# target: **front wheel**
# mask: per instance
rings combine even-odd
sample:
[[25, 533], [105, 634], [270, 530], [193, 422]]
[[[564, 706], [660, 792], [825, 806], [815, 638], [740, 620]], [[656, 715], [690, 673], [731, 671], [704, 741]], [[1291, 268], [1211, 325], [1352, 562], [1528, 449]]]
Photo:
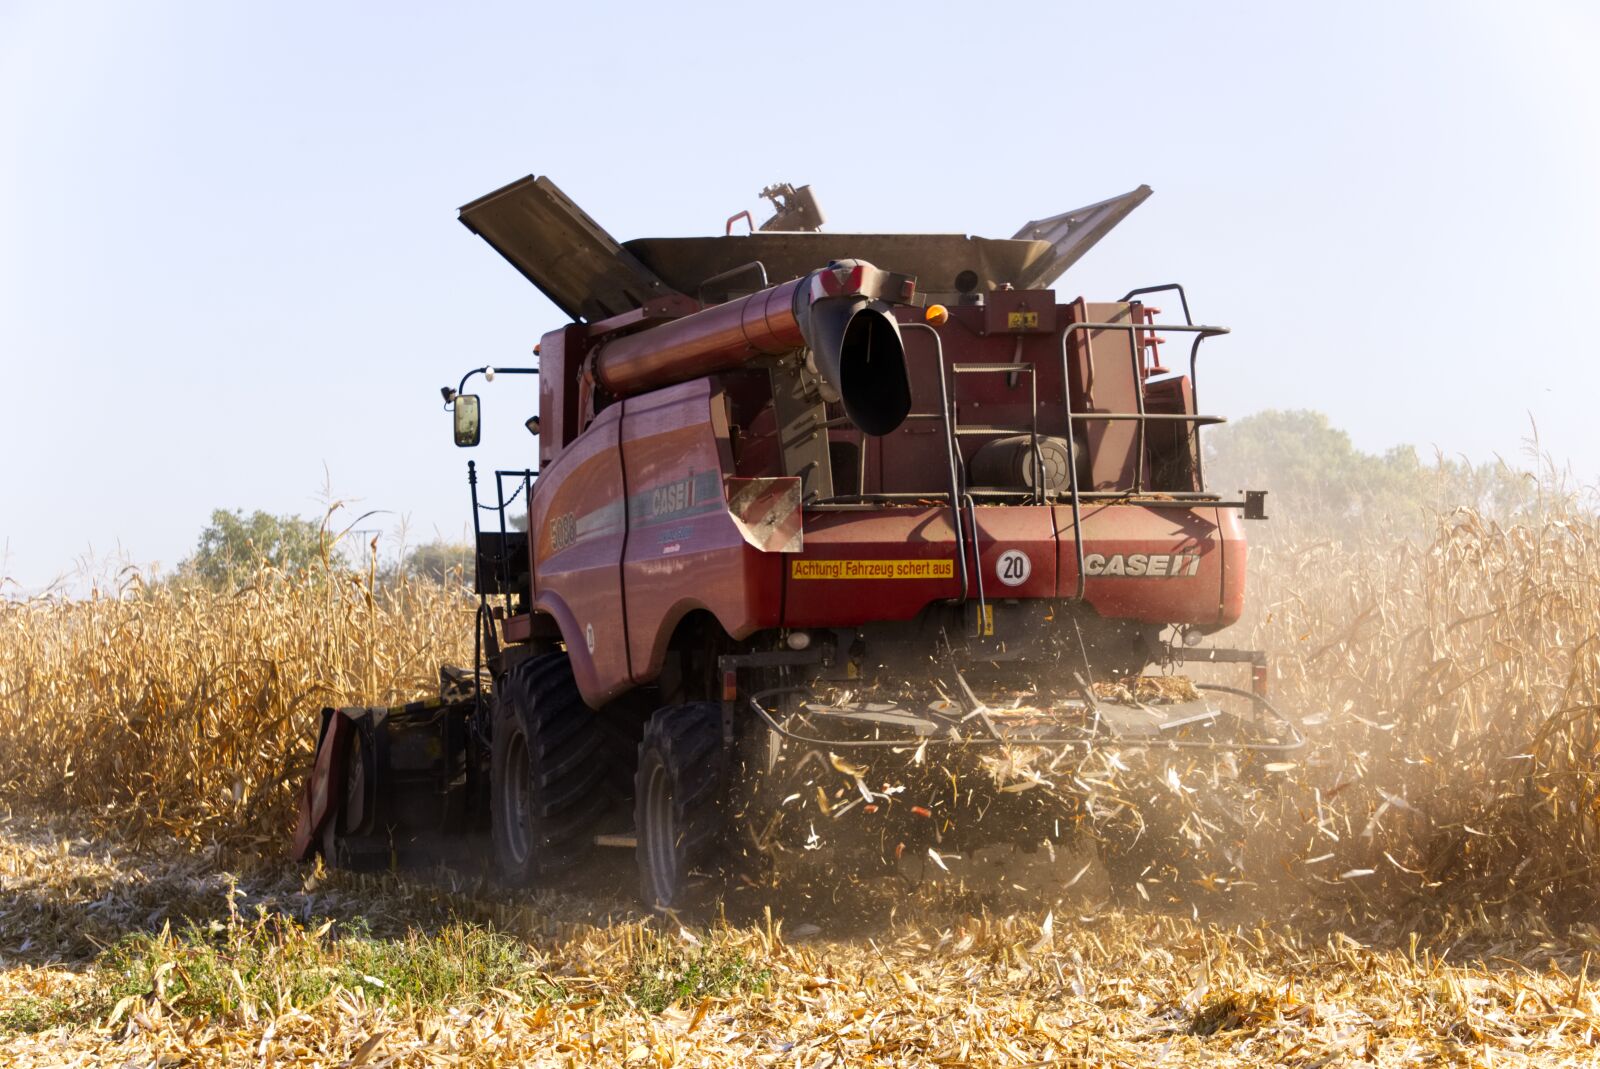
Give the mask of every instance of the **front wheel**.
[[600, 737], [596, 714], [581, 700], [566, 653], [554, 653], [526, 659], [508, 670], [495, 689], [491, 761], [491, 828], [497, 869], [504, 883], [523, 887], [570, 868], [589, 852], [596, 823], [607, 807], [608, 796], [601, 778], [605, 764], [599, 759]]
[[723, 838], [728, 775], [727, 756], [723, 746], [721, 708], [718, 704], [702, 702], [664, 707], [652, 714], [640, 743], [635, 785], [636, 856], [644, 902], [655, 909], [682, 909], [690, 900], [696, 881], [715, 854]]

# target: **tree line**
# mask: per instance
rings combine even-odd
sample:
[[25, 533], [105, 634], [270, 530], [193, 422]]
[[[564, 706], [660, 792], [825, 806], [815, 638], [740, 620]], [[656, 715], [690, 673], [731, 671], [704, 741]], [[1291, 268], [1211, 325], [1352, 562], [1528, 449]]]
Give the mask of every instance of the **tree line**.
[[[1333, 426], [1325, 414], [1308, 410], [1269, 410], [1205, 431], [1204, 459], [1207, 488], [1229, 495], [1247, 489], [1267, 489], [1270, 524], [1251, 531], [1252, 539], [1273, 541], [1320, 537], [1344, 540], [1372, 536], [1402, 536], [1422, 532], [1431, 517], [1452, 507], [1471, 506], [1496, 517], [1510, 518], [1534, 505], [1540, 487], [1536, 477], [1503, 461], [1480, 463], [1438, 454], [1426, 459], [1412, 446], [1399, 445], [1377, 454], [1359, 450], [1346, 432]], [[201, 533], [193, 553], [180, 564], [176, 577], [220, 588], [230, 587], [265, 565], [291, 574], [349, 565], [348, 558], [336, 558], [348, 534], [331, 530], [327, 522], [297, 516], [218, 509]], [[419, 579], [470, 584], [473, 548], [464, 543], [438, 539], [407, 549], [397, 561], [370, 563], [379, 580]]]

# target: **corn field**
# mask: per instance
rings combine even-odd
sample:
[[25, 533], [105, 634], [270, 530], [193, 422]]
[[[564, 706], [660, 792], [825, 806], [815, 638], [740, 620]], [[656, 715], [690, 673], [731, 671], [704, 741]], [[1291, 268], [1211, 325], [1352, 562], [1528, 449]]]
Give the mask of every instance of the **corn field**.
[[[1537, 508], [1512, 521], [1463, 510], [1440, 514], [1422, 538], [1361, 545], [1330, 541], [1257, 549], [1252, 562], [1252, 617], [1238, 637], [1273, 653], [1275, 701], [1301, 716], [1311, 741], [1260, 831], [1278, 844], [1271, 871], [1252, 873], [1255, 885], [1285, 883], [1356, 909], [1456, 903], [1487, 910], [1538, 903], [1559, 913], [1591, 904], [1600, 849], [1600, 520], [1573, 497], [1548, 486]], [[89, 597], [0, 601], [0, 780], [8, 796], [85, 813], [127, 832], [274, 850], [284, 841], [323, 705], [397, 703], [433, 692], [440, 663], [470, 664], [473, 601], [458, 583], [390, 582], [330, 570], [297, 579], [267, 569], [234, 593], [146, 581], [134, 573]]]
[[378, 585], [371, 577], [325, 570], [305, 578], [264, 569], [238, 592], [222, 593], [202, 587], [149, 583], [134, 573], [86, 598], [0, 602], [0, 781], [9, 795], [51, 806], [85, 810], [125, 831], [204, 841], [281, 843], [311, 756], [321, 706], [395, 703], [436, 692], [440, 663], [470, 664], [474, 601], [458, 583], [404, 581]]
[[[1272, 650], [1274, 700], [1303, 719], [1310, 747], [1272, 768], [1277, 788], [1243, 843], [1218, 843], [1235, 861], [1229, 900], [1115, 910], [1070, 878], [1042, 897], [980, 898], [925, 889], [864, 934], [828, 911], [696, 929], [641, 915], [610, 892], [512, 894], [469, 881], [442, 886], [287, 866], [282, 857], [322, 705], [399, 703], [434, 690], [440, 663], [470, 664], [474, 601], [458, 583], [375, 579], [330, 568], [302, 578], [266, 570], [232, 593], [125, 574], [86, 597], [0, 601], [0, 1064], [484, 1064], [1177, 1064], [1588, 1064], [1600, 1031], [1600, 994], [1589, 978], [1600, 849], [1600, 738], [1594, 725], [1600, 672], [1600, 519], [1550, 486], [1536, 509], [1506, 520], [1467, 510], [1438, 514], [1422, 538], [1270, 544], [1253, 552], [1252, 617], [1227, 639]], [[1204, 777], [1172, 781], [1179, 797], [1198, 797]]]
[[1276, 655], [1278, 696], [1290, 707], [1304, 711], [1314, 744], [1284, 834], [1297, 832], [1296, 867], [1302, 879], [1386, 911], [1400, 901], [1428, 910], [1446, 902], [1488, 911], [1536, 904], [1559, 913], [1593, 905], [1600, 832], [1600, 520], [1574, 498], [1548, 488], [1537, 509], [1517, 521], [1500, 521], [1466, 509], [1438, 515], [1426, 539], [1350, 547], [1319, 543], [1269, 550], [1258, 562], [1254, 595], [1261, 610], [1255, 639]]

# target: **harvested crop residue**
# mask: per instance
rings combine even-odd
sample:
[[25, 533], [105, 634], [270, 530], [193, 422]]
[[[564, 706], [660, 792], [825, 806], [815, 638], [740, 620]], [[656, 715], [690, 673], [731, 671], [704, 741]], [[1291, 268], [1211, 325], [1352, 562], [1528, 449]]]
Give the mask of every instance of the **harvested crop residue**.
[[1109, 911], [1090, 898], [1049, 902], [1006, 916], [965, 914], [931, 898], [926, 912], [855, 931], [831, 931], [824, 918], [704, 927], [638, 918], [616, 903], [547, 894], [513, 900], [430, 884], [266, 870], [232, 880], [202, 857], [175, 859], [76, 836], [72, 825], [14, 816], [0, 822], [0, 1065], [445, 1065], [499, 1063], [598, 1065], [1089, 1065], [1578, 1064], [1592, 1056], [1600, 1001], [1583, 972], [1589, 951], [1531, 927], [1492, 943], [1463, 931], [1436, 943], [1375, 930], [1361, 939], [1279, 925], [1209, 923], [1171, 914]]
[[1130, 680], [1104, 680], [1094, 683], [1094, 690], [1097, 697], [1104, 700], [1148, 704], [1165, 704], [1197, 701], [1203, 696], [1191, 680], [1183, 676], [1166, 676], [1142, 675]]

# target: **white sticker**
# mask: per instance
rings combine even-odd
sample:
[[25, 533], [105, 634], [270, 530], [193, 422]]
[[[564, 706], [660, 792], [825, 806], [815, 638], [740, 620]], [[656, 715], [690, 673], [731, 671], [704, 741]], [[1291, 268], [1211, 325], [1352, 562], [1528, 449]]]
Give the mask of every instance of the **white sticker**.
[[1014, 587], [1024, 584], [1031, 574], [1031, 559], [1020, 550], [1011, 549], [1004, 552], [998, 559], [996, 565], [996, 574], [1000, 581], [1007, 586]]
[[588, 651], [592, 654], [595, 650], [596, 646], [595, 632], [592, 623], [586, 626], [585, 633], [586, 643]]

